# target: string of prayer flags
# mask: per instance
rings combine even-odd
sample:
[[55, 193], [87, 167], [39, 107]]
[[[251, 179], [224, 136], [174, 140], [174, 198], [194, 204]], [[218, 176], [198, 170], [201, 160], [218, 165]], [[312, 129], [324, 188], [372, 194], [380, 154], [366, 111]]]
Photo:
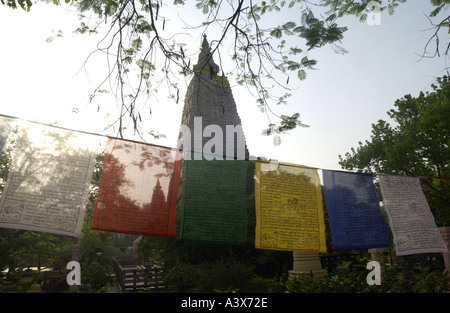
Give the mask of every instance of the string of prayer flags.
[[14, 150], [14, 154], [10, 167], [5, 188], [0, 201], [0, 227], [38, 231], [78, 237], [81, 232], [90, 184], [93, 172], [96, 152], [98, 148], [98, 137], [91, 135], [33, 123], [23, 122], [20, 123]]
[[183, 241], [241, 245], [246, 243], [247, 236], [247, 208], [246, 204], [247, 188], [247, 173], [249, 162], [244, 160], [184, 160], [183, 165], [180, 206], [178, 211], [177, 234], [178, 238]]
[[389, 218], [389, 222], [393, 233], [395, 250], [397, 255], [399, 256], [423, 253], [440, 253], [448, 251], [446, 246], [435, 223], [434, 219], [420, 184], [420, 179], [416, 177], [399, 176], [382, 174], [377, 174], [379, 181], [385, 209]]
[[256, 225], [255, 238], [255, 248], [263, 249], [326, 253], [324, 217], [319, 177], [316, 169], [295, 165], [261, 161], [256, 161], [255, 166], [256, 175], [255, 188]]
[[326, 202], [326, 207], [329, 218], [333, 247], [338, 250], [360, 250], [381, 247], [389, 247], [390, 243], [386, 225], [381, 215], [380, 209], [373, 181], [373, 174], [367, 174], [328, 170], [323, 170], [324, 195]]
[[[249, 230], [255, 228], [255, 247], [261, 249], [326, 253], [324, 217], [319, 177], [316, 169], [297, 165], [264, 161], [226, 160], [184, 160], [182, 172], [181, 150], [108, 137], [97, 199], [94, 210], [92, 229], [123, 233], [159, 236], [176, 236], [185, 241], [227, 244], [246, 244]], [[99, 136], [20, 120], [0, 114], [0, 154], [14, 128], [13, 151], [5, 186], [0, 195], [0, 227], [45, 232], [76, 237], [80, 236], [96, 156], [99, 151]], [[324, 194], [328, 212], [334, 249], [345, 250], [366, 249], [390, 246], [387, 227], [382, 218], [373, 183], [373, 175], [337, 171], [323, 170]], [[420, 184], [419, 178], [378, 174], [384, 204], [393, 236], [396, 252], [398, 256], [421, 253], [440, 253], [448, 251], [435, 222]], [[247, 195], [254, 182], [255, 210], [247, 211]], [[256, 180], [249, 179], [249, 172], [252, 176], [254, 163]]]
[[94, 210], [92, 229], [123, 233], [159, 236], [175, 236], [175, 214], [181, 162], [181, 154], [179, 150], [153, 145], [117, 139], [109, 138], [107, 142], [98, 195]]

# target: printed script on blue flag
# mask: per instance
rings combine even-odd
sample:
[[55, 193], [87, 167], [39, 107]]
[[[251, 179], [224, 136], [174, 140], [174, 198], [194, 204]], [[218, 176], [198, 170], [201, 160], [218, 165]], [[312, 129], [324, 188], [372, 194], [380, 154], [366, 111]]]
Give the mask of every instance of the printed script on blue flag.
[[328, 170], [323, 170], [324, 192], [326, 203], [326, 208], [328, 213], [332, 236], [332, 242], [335, 249], [342, 250], [360, 250], [381, 247], [389, 247], [390, 243], [386, 225], [381, 215], [377, 197], [373, 183], [373, 176], [370, 174], [354, 173]]

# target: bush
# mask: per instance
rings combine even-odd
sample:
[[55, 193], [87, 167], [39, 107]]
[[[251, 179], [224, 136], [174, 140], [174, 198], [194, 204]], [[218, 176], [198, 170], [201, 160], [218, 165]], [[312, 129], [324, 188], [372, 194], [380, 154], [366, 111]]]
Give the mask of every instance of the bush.
[[171, 288], [176, 288], [180, 292], [185, 292], [191, 290], [195, 288], [197, 284], [199, 274], [198, 267], [196, 266], [180, 262], [168, 271], [163, 281]]
[[177, 288], [179, 292], [195, 291], [196, 292], [216, 292], [245, 291], [252, 287], [253, 267], [247, 263], [243, 263], [233, 258], [227, 258], [209, 262], [204, 262], [198, 265], [192, 265], [183, 263], [179, 263], [169, 270], [164, 280], [166, 284], [173, 288]]
[[227, 258], [229, 259], [218, 260], [212, 263], [204, 263], [199, 266], [199, 273], [200, 273], [197, 286], [199, 290], [204, 292], [211, 291], [221, 292], [230, 291], [245, 290], [251, 286], [253, 275], [253, 267], [248, 264], [240, 262], [232, 258]]
[[89, 284], [93, 290], [98, 291], [108, 286], [108, 285], [112, 284], [113, 280], [111, 274], [110, 268], [106, 265], [97, 263], [91, 263], [84, 269], [81, 276], [83, 284]]
[[52, 278], [42, 283], [41, 287], [41, 291], [45, 293], [58, 293], [65, 292], [69, 289], [66, 280], [65, 276], [64, 278]]
[[441, 293], [450, 291], [450, 276], [446, 273], [441, 273], [437, 271], [431, 271], [427, 266], [420, 274], [419, 278], [416, 282], [411, 288], [411, 292], [424, 293]]
[[369, 272], [366, 268], [369, 259], [362, 257], [353, 262], [343, 262], [339, 265], [334, 273], [327, 276], [321, 277], [304, 274], [297, 277], [286, 282], [282, 282], [266, 279], [264, 280], [260, 279], [259, 283], [264, 284], [269, 292], [298, 293], [405, 293], [409, 292], [418, 293], [439, 293], [450, 292], [450, 276], [445, 272], [438, 270], [432, 270], [428, 267], [421, 269], [415, 269], [413, 273], [407, 273], [397, 264], [393, 265], [385, 263], [381, 264], [382, 269], [381, 285], [368, 285], [366, 279]]

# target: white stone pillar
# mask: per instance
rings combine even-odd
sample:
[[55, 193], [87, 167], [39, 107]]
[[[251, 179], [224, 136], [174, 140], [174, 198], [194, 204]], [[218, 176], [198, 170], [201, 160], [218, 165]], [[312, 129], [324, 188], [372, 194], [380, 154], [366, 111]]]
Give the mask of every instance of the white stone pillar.
[[317, 276], [323, 276], [327, 275], [327, 271], [322, 268], [320, 261], [319, 255], [318, 253], [300, 252], [293, 252], [293, 269], [289, 273], [289, 278], [292, 279], [302, 274], [311, 274]]

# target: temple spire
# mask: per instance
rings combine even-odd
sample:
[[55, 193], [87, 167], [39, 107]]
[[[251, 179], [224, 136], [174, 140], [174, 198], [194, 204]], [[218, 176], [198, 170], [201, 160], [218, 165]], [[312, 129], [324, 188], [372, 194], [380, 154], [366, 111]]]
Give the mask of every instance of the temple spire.
[[183, 146], [184, 152], [188, 151], [188, 153], [194, 152], [198, 155], [216, 156], [220, 159], [248, 159], [248, 152], [242, 127], [241, 122], [233, 96], [230, 84], [225, 76], [219, 77], [217, 75], [220, 69], [218, 65], [214, 63], [210, 46], [204, 34], [197, 63], [193, 68], [195, 73], [189, 85], [186, 94], [182, 117], [180, 134], [178, 143], [178, 147]]
[[208, 42], [206, 34], [204, 34], [201, 48], [198, 59], [198, 63], [194, 66], [194, 71], [201, 72], [199, 73], [207, 72], [212, 76], [216, 76], [220, 69], [218, 65], [214, 62], [213, 57], [211, 53], [211, 48]]
[[157, 179], [157, 183], [155, 187], [154, 186], [154, 190], [159, 190], [163, 188], [161, 187], [159, 177]]

